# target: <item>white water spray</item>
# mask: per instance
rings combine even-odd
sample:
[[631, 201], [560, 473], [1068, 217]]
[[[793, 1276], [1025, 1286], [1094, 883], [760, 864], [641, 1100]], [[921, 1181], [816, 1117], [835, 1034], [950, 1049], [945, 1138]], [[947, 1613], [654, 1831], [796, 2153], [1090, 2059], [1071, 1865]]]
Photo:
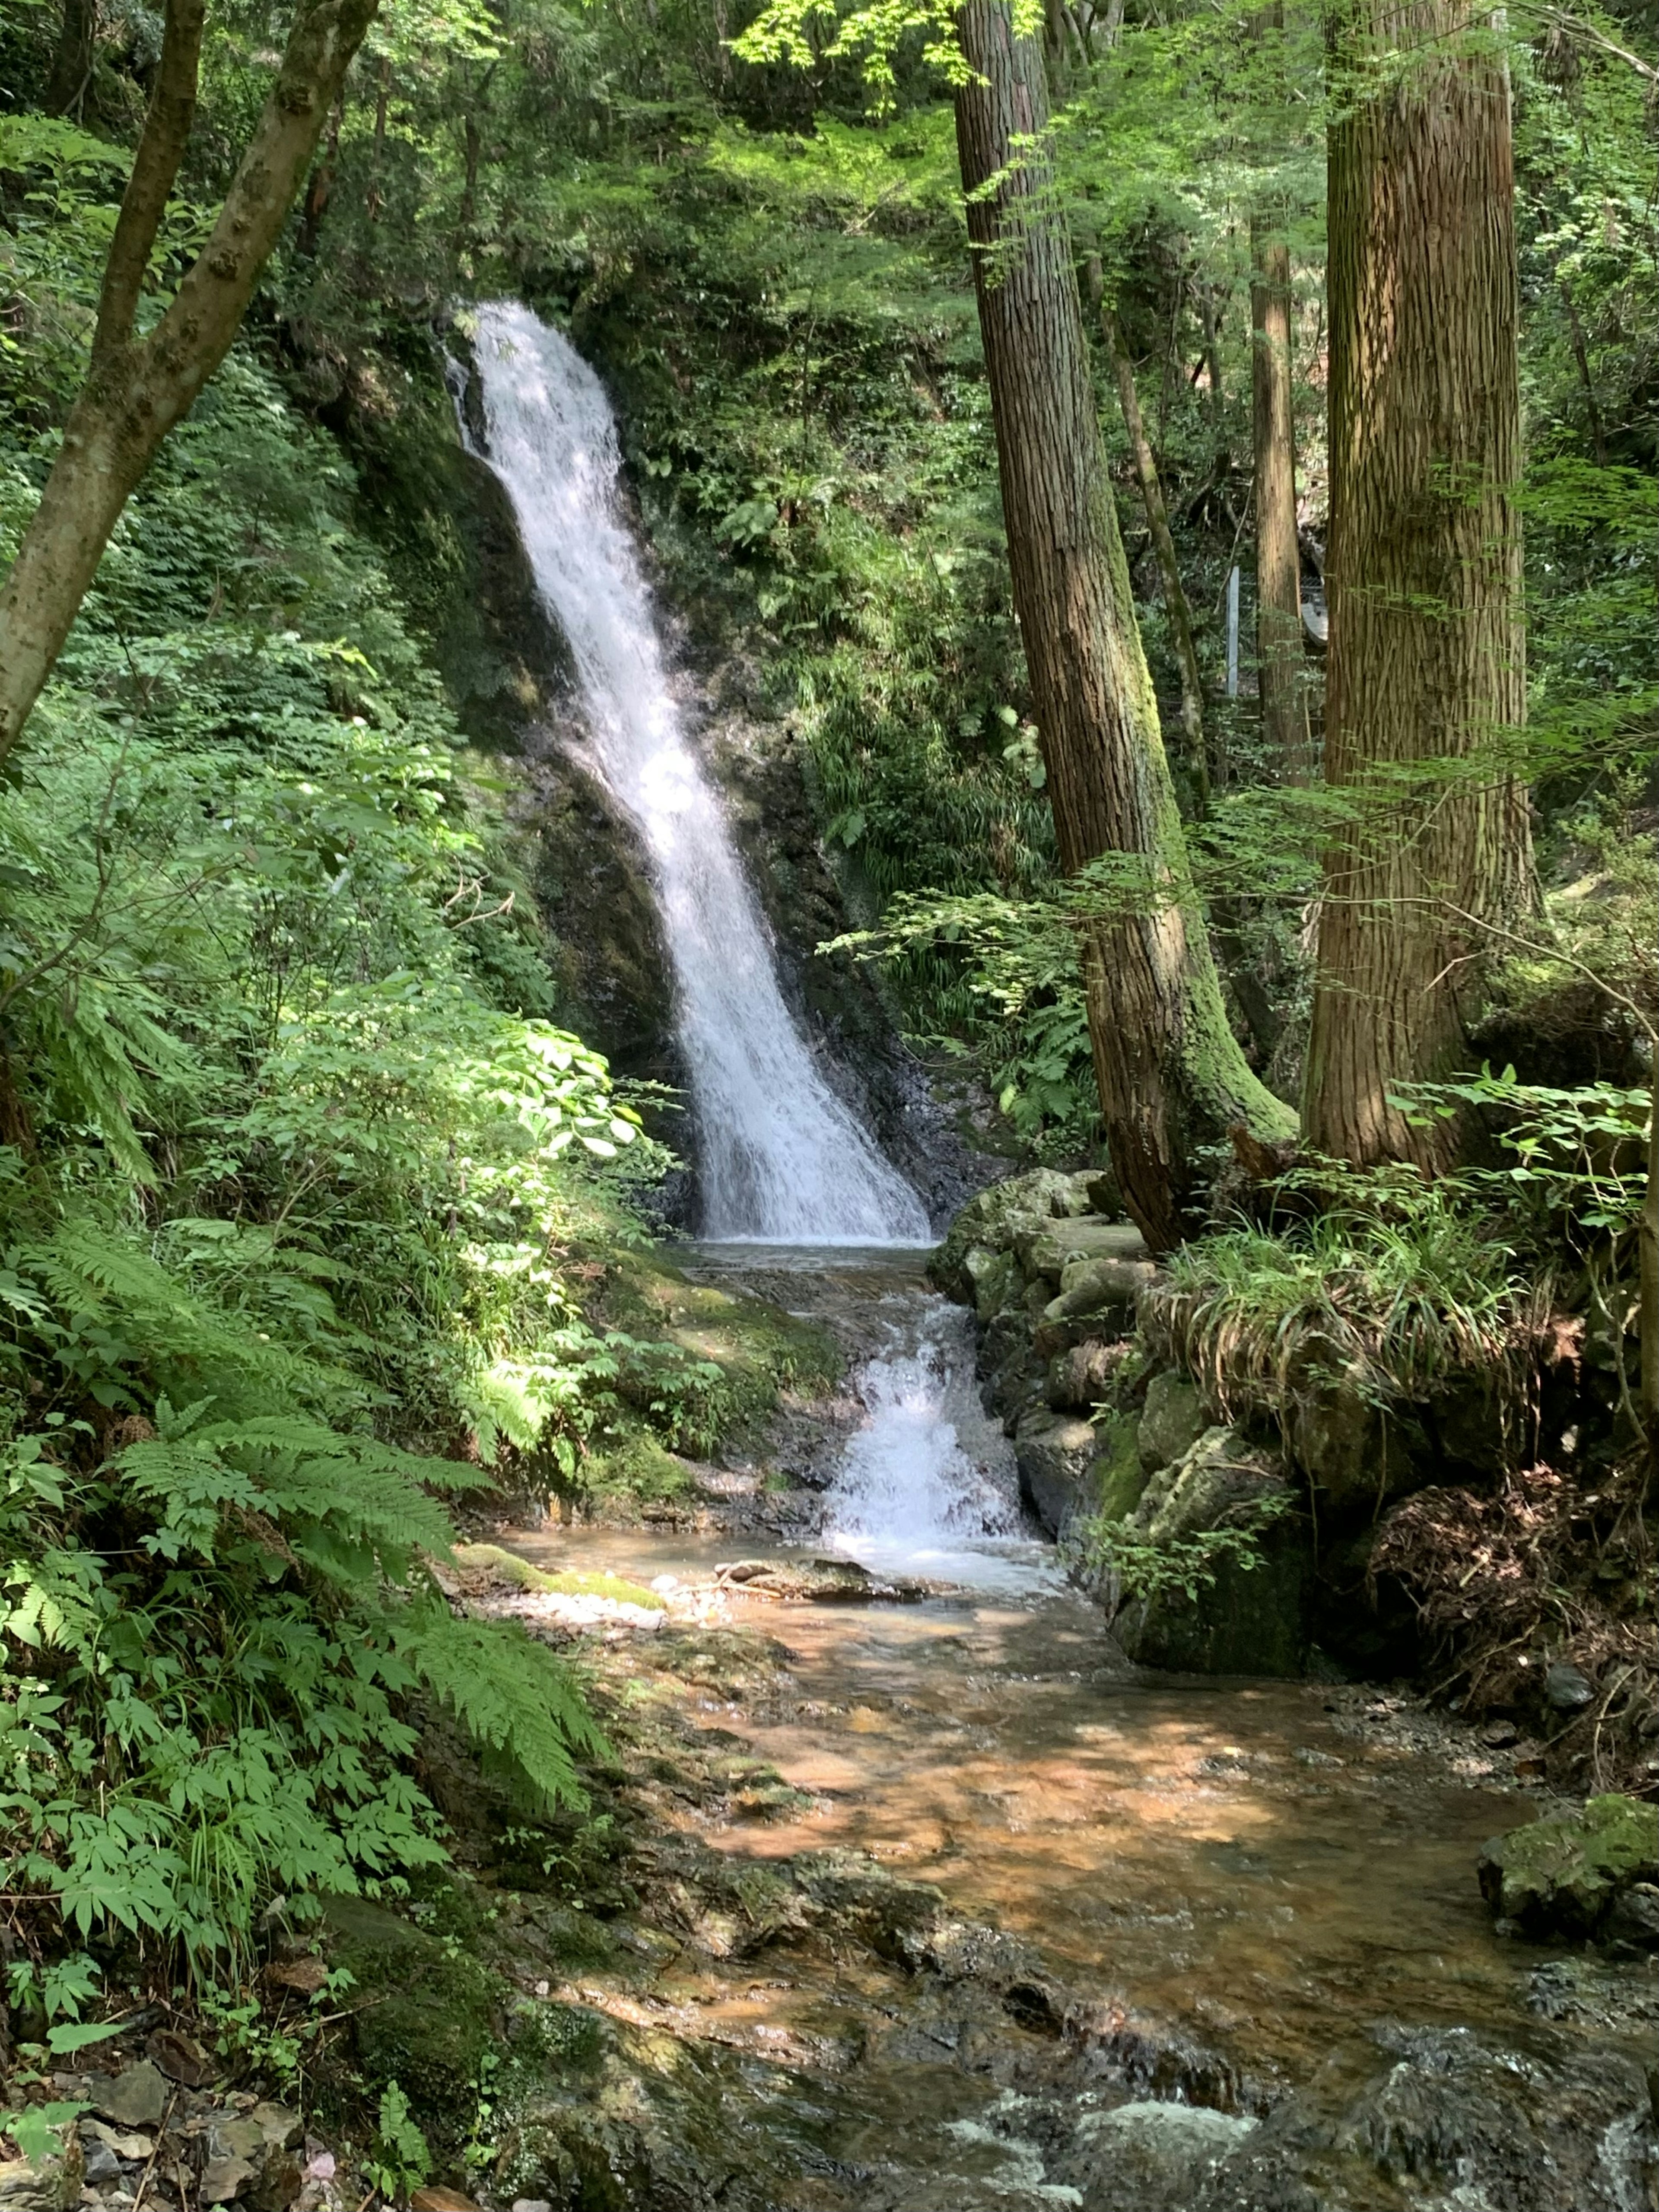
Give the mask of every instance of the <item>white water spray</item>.
[[697, 1122], [705, 1234], [713, 1239], [843, 1244], [926, 1244], [931, 1238], [921, 1202], [823, 1080], [782, 999], [766, 927], [736, 852], [717, 793], [686, 738], [669, 683], [646, 581], [616, 497], [620, 460], [614, 417], [599, 380], [564, 337], [516, 302], [495, 302], [478, 309], [476, 353], [483, 398], [488, 459], [510, 496], [539, 590], [563, 629], [574, 655], [592, 734], [592, 763], [639, 831], [652, 866], [676, 988], [677, 1018]]
[[1013, 1453], [1000, 1426], [985, 1415], [974, 1385], [973, 1351], [968, 1316], [938, 1297], [914, 1305], [892, 1350], [869, 1361], [858, 1381], [866, 1417], [849, 1441], [824, 1501], [824, 1530], [830, 1545], [876, 1570], [1010, 1590], [1041, 1587], [1054, 1578], [1050, 1548], [1024, 1538]]

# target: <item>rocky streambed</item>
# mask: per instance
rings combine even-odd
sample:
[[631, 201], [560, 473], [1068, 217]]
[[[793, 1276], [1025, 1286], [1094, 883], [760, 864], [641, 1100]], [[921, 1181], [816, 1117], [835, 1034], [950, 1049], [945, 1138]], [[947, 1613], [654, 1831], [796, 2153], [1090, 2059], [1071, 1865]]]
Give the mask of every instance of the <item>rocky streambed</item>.
[[[1033, 1516], [1028, 1459], [979, 1408], [971, 1335], [908, 1266], [889, 1256], [723, 1253], [703, 1264], [839, 1329], [866, 1364], [821, 1461], [791, 1443], [797, 1475], [786, 1488], [757, 1466], [672, 1520], [629, 1528], [576, 1524], [507, 1532], [505, 1547], [533, 1567], [626, 1577], [649, 1597], [641, 1619], [542, 1626], [584, 1655], [616, 1746], [614, 1897], [576, 1928], [557, 1912], [532, 1942], [509, 1911], [493, 1953], [514, 1988], [513, 2046], [565, 2056], [526, 2072], [486, 2187], [504, 2205], [816, 2208], [1083, 2208], [1083, 2212], [1385, 2212], [1393, 2206], [1536, 2212], [1659, 2203], [1651, 2047], [1659, 1992], [1642, 1958], [1497, 1935], [1474, 1874], [1484, 1841], [1547, 1806], [1522, 1757], [1395, 1687], [1155, 1673], [1130, 1662], [1098, 1604], [1067, 1581]], [[528, 1605], [506, 1578], [493, 1601]]]

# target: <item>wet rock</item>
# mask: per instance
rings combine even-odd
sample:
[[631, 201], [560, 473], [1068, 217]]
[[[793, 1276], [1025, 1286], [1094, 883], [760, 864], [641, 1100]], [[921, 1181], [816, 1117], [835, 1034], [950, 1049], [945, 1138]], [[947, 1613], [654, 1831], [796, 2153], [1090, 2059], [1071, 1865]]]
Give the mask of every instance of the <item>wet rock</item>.
[[1607, 2055], [1552, 2063], [1487, 2045], [1468, 2029], [1401, 2029], [1382, 2031], [1395, 2063], [1353, 2105], [1336, 2138], [1339, 2150], [1358, 2154], [1381, 2180], [1422, 2202], [1422, 2191], [1455, 2191], [1452, 2203], [1529, 2212], [1605, 2212], [1647, 2203], [1652, 2179], [1652, 2122], [1640, 2069]]
[[88, 2097], [94, 2111], [102, 2118], [124, 2127], [152, 2126], [161, 2122], [171, 2094], [167, 2078], [152, 2062], [145, 2060], [126, 2068], [115, 2076], [93, 2075]]
[[1578, 1711], [1591, 1703], [1595, 1694], [1593, 1684], [1579, 1668], [1568, 1662], [1558, 1661], [1550, 1664], [1546, 1671], [1544, 1692], [1547, 1704], [1559, 1712], [1567, 1713]]
[[1173, 1370], [1154, 1375], [1148, 1382], [1137, 1443], [1142, 1462], [1149, 1473], [1182, 1460], [1211, 1425], [1198, 1389], [1189, 1376]]
[[1015, 1431], [1015, 1453], [1022, 1493], [1042, 1523], [1054, 1536], [1062, 1534], [1075, 1519], [1094, 1510], [1097, 1498], [1089, 1477], [1100, 1445], [1094, 1428], [1086, 1420], [1053, 1413], [1044, 1406], [1022, 1416]]
[[[1487, 1842], [1477, 1868], [1482, 1893], [1498, 1917], [1529, 1936], [1583, 1938], [1605, 1933], [1620, 1893], [1659, 1885], [1659, 1807], [1608, 1793], [1589, 1800], [1579, 1815], [1536, 1820]], [[1641, 1933], [1650, 1917], [1646, 1897], [1639, 1893], [1620, 1919], [1619, 1934], [1624, 1941], [1653, 1942]]]
[[1108, 2111], [1085, 2113], [1079, 2121], [1073, 2148], [1050, 2168], [1050, 2181], [1080, 2188], [1090, 2212], [1188, 2212], [1201, 2184], [1237, 2151], [1259, 2124], [1252, 2118], [1228, 2114], [1200, 2106], [1138, 2099]]
[[[1302, 1672], [1308, 1650], [1307, 1599], [1310, 1560], [1303, 1530], [1287, 1510], [1294, 1495], [1281, 1472], [1228, 1428], [1209, 1429], [1177, 1464], [1152, 1476], [1138, 1506], [1122, 1524], [1124, 1538], [1151, 1548], [1150, 1588], [1120, 1593], [1113, 1627], [1129, 1657], [1143, 1664], [1193, 1672], [1294, 1675]], [[1170, 1572], [1156, 1577], [1156, 1553], [1168, 1554]]]

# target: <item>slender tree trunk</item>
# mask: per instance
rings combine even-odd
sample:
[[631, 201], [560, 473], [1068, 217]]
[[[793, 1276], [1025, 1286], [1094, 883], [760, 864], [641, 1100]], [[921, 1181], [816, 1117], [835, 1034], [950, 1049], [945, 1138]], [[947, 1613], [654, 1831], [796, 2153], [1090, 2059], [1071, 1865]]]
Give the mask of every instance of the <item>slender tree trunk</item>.
[[188, 134], [204, 0], [168, 0], [161, 64], [111, 247], [89, 374], [67, 422], [60, 450], [0, 596], [0, 760], [14, 745], [63, 646], [121, 510], [171, 428], [185, 416], [228, 351], [315, 148], [321, 126], [374, 12], [376, 0], [299, 0], [276, 79], [207, 242], [162, 317], [143, 341], [132, 335], [142, 279]]
[[1291, 301], [1289, 247], [1281, 227], [1261, 211], [1251, 222], [1253, 274], [1251, 283], [1253, 434], [1257, 543], [1257, 647], [1262, 728], [1280, 771], [1300, 780], [1310, 771], [1308, 714], [1304, 684], [1291, 368]]
[[1479, 19], [1470, 0], [1340, 0], [1332, 32], [1334, 63], [1352, 94], [1329, 136], [1331, 515], [1326, 754], [1328, 781], [1349, 797], [1354, 811], [1325, 858], [1304, 1118], [1312, 1145], [1358, 1163], [1408, 1158], [1433, 1172], [1455, 1156], [1455, 1124], [1416, 1129], [1389, 1101], [1398, 1085], [1444, 1076], [1466, 1058], [1468, 1024], [1480, 1009], [1488, 939], [1480, 925], [1508, 915], [1531, 895], [1527, 799], [1504, 759], [1505, 740], [1524, 717], [1520, 522], [1513, 497], [1520, 465], [1516, 277], [1509, 87], [1502, 57], [1467, 40]]
[[1652, 1092], [1644, 1202], [1638, 1232], [1639, 1280], [1638, 1335], [1640, 1365], [1639, 1397], [1641, 1418], [1644, 1427], [1650, 1484], [1659, 1468], [1659, 1076], [1656, 1073]]
[[1105, 299], [1098, 257], [1091, 256], [1087, 265], [1089, 289], [1097, 307], [1101, 328], [1113, 364], [1125, 426], [1159, 574], [1163, 596], [1175, 642], [1182, 685], [1182, 722], [1188, 760], [1200, 801], [1207, 804], [1210, 785], [1203, 724], [1202, 682], [1194, 641], [1190, 611], [1179, 571], [1156, 460], [1141, 413], [1133, 364], [1115, 317]]
[[1031, 37], [1015, 37], [1008, 0], [969, 0], [957, 17], [964, 53], [975, 76], [957, 93], [957, 137], [996, 435], [1014, 603], [1024, 640], [1063, 866], [1073, 873], [1104, 854], [1133, 855], [1146, 894], [1126, 913], [1088, 925], [1083, 962], [1095, 1061], [1110, 1155], [1130, 1211], [1155, 1250], [1178, 1241], [1196, 1182], [1195, 1149], [1243, 1123], [1272, 1138], [1287, 1132], [1292, 1118], [1253, 1076], [1229, 1028], [1188, 860], [1133, 603], [1096, 412], [1072, 252], [1042, 141], [1049, 117], [1041, 49]]
[[90, 81], [95, 54], [97, 0], [64, 0], [59, 32], [52, 67], [42, 101], [45, 110], [52, 115], [66, 116], [80, 112]]

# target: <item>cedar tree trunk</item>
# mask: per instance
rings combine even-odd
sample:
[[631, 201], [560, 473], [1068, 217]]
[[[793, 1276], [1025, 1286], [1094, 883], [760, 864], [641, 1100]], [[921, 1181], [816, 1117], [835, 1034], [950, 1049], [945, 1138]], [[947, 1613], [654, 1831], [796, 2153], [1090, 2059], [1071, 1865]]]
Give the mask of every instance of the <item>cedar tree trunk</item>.
[[1308, 714], [1304, 690], [1291, 374], [1290, 256], [1287, 240], [1267, 216], [1260, 213], [1251, 222], [1253, 440], [1257, 531], [1257, 644], [1261, 720], [1271, 756], [1280, 772], [1299, 778], [1310, 772]]
[[1069, 235], [1054, 204], [1054, 180], [1041, 141], [1049, 118], [1042, 53], [1035, 40], [1015, 36], [1007, 0], [969, 0], [957, 16], [963, 51], [975, 76], [957, 92], [957, 138], [995, 428], [1014, 604], [1023, 635], [1063, 866], [1073, 872], [1105, 854], [1138, 858], [1146, 894], [1129, 912], [1089, 924], [1083, 952], [1091, 1040], [1110, 1158], [1130, 1211], [1155, 1250], [1176, 1243], [1196, 1181], [1194, 1152], [1241, 1123], [1271, 1139], [1288, 1133], [1292, 1118], [1252, 1074], [1229, 1027], [1187, 858], [1152, 685], [1139, 639], [1096, 411]]
[[1328, 134], [1331, 515], [1327, 580], [1330, 612], [1326, 714], [1327, 780], [1352, 806], [1325, 856], [1314, 1008], [1306, 1073], [1305, 1133], [1312, 1146], [1359, 1164], [1410, 1158], [1431, 1173], [1450, 1164], [1460, 1141], [1454, 1121], [1416, 1129], [1389, 1100], [1396, 1085], [1444, 1077], [1465, 1060], [1494, 925], [1527, 901], [1533, 885], [1528, 808], [1504, 744], [1523, 720], [1516, 271], [1509, 85], [1502, 55], [1469, 35], [1480, 22], [1470, 0], [1340, 0], [1331, 33], [1334, 62], [1351, 97]]
[[121, 511], [169, 431], [186, 413], [227, 353], [314, 150], [322, 125], [375, 11], [376, 0], [299, 0], [276, 78], [204, 248], [147, 337], [134, 335], [143, 278], [187, 139], [193, 114], [205, 0], [168, 0], [157, 79], [111, 246], [88, 376], [66, 424], [61, 447], [0, 596], [0, 761], [11, 750], [54, 665]]

